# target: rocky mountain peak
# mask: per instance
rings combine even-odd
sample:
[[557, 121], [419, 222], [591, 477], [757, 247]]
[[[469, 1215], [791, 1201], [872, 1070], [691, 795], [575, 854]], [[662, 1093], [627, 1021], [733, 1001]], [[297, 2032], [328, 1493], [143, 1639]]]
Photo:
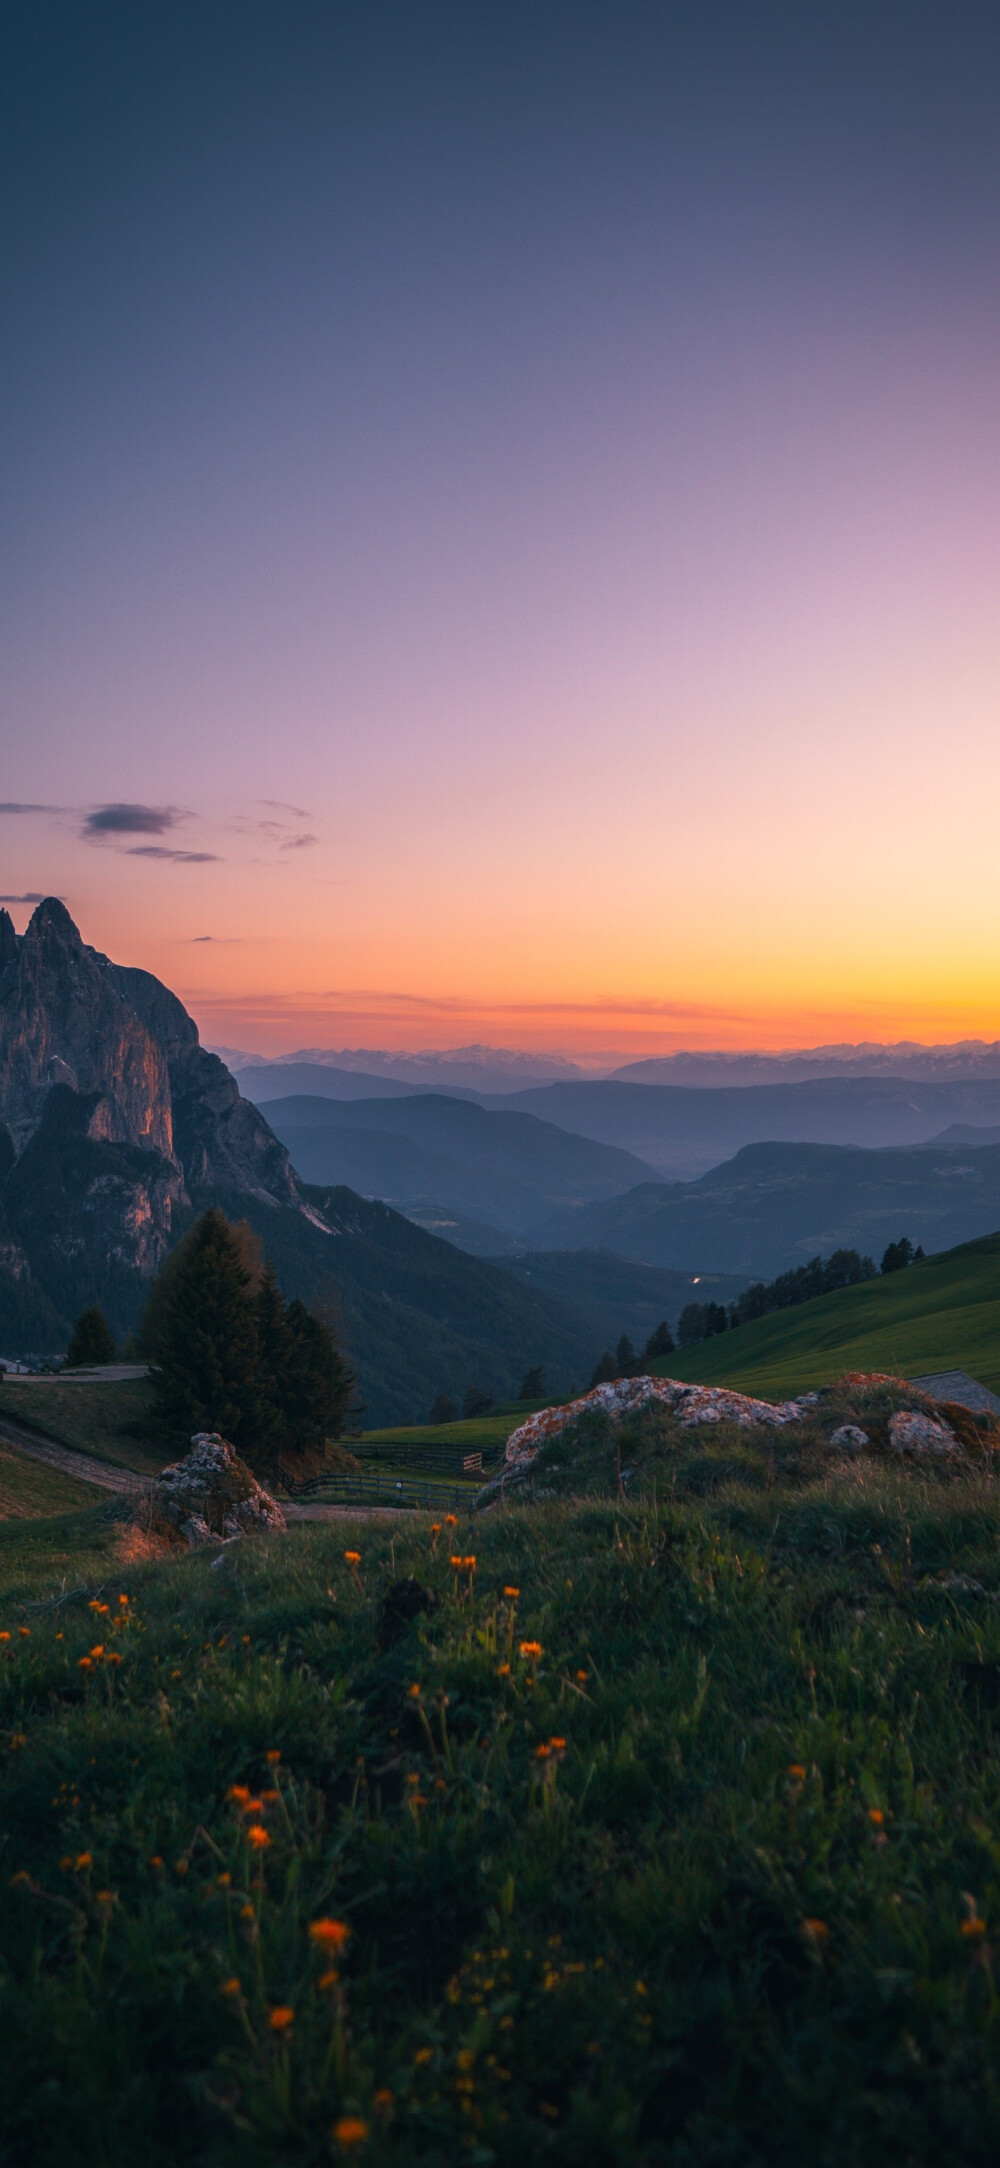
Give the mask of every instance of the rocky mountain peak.
[[57, 1258], [62, 1286], [78, 1282], [84, 1300], [112, 1259], [127, 1272], [155, 1270], [176, 1231], [177, 1214], [211, 1201], [299, 1206], [299, 1191], [287, 1153], [256, 1108], [244, 1101], [223, 1062], [200, 1047], [196, 1026], [177, 997], [149, 973], [116, 965], [84, 942], [66, 906], [53, 897], [39, 905], [19, 942], [8, 919], [0, 932], [0, 1143], [0, 1256], [16, 1274], [50, 1279]]
[[0, 908], [0, 976], [16, 958], [18, 950], [18, 938], [9, 912], [4, 908]]

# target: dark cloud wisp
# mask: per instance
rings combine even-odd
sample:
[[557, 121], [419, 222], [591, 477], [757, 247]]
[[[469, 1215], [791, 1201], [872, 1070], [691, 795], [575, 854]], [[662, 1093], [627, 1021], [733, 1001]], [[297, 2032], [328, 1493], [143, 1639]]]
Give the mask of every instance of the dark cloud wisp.
[[121, 834], [161, 834], [174, 827], [181, 816], [178, 807], [152, 807], [141, 804], [116, 802], [99, 807], [86, 816], [83, 825], [83, 834], [87, 837]]
[[177, 863], [191, 863], [198, 864], [219, 862], [218, 854], [186, 850], [154, 845], [129, 846], [127, 854]]

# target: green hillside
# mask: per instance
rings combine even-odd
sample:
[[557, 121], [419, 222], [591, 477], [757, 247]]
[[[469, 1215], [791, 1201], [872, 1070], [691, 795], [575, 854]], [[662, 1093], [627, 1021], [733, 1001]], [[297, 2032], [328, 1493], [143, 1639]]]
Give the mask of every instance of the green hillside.
[[771, 1398], [780, 1398], [827, 1382], [845, 1370], [880, 1370], [905, 1376], [961, 1367], [993, 1390], [1000, 1391], [1000, 1232], [930, 1258], [902, 1272], [839, 1291], [742, 1326], [666, 1359], [654, 1369], [690, 1381], [727, 1384]]

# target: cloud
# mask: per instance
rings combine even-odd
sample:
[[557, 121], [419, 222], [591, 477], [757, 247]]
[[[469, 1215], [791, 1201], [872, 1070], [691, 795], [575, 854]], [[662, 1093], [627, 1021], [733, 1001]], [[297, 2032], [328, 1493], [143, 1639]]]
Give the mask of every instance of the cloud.
[[240, 945], [241, 937], [219, 937], [208, 935], [192, 937], [192, 945], [198, 945], [209, 943], [216, 945]]
[[58, 813], [66, 809], [57, 806], [45, 804], [10, 802], [0, 802], [0, 814], [19, 815], [49, 814]]
[[312, 833], [304, 833], [293, 836], [282, 843], [280, 847], [283, 851], [298, 850], [315, 845], [319, 839]]
[[198, 864], [214, 862], [220, 862], [217, 854], [205, 852], [197, 852], [152, 845], [129, 847], [126, 854], [179, 863], [193, 863]]
[[173, 807], [154, 807], [132, 803], [111, 803], [95, 809], [84, 820], [83, 833], [86, 837], [132, 833], [161, 834], [174, 827], [181, 816], [180, 809]]
[[262, 798], [255, 802], [269, 806], [278, 811], [283, 811], [291, 814], [298, 819], [309, 818], [308, 810], [279, 801], [268, 798]]
[[[49, 899], [47, 893], [37, 892], [28, 892], [18, 895], [0, 895], [0, 905], [17, 904], [37, 904]], [[66, 901], [65, 897], [59, 897], [54, 900]]]

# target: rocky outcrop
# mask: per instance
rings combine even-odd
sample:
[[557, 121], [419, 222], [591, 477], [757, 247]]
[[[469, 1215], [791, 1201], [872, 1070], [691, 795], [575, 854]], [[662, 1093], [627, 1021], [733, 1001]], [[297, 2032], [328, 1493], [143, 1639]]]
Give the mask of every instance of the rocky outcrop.
[[191, 1437], [191, 1450], [183, 1460], [165, 1467], [151, 1490], [150, 1506], [152, 1530], [194, 1549], [210, 1541], [230, 1542], [248, 1534], [285, 1530], [285, 1514], [267, 1491], [260, 1485], [232, 1446], [218, 1434], [200, 1433]]
[[85, 1094], [99, 1093], [105, 1101], [108, 1137], [172, 1156], [173, 1144], [170, 1092], [166, 1054], [115, 986], [112, 966], [84, 944], [66, 908], [53, 898], [38, 906], [26, 932], [11, 955], [8, 939], [0, 948], [8, 959], [0, 977], [0, 1116], [20, 1149], [40, 1121], [47, 1093], [54, 1083]]
[[240, 1204], [301, 1206], [288, 1155], [256, 1108], [244, 1101], [223, 1063], [200, 1047], [196, 1025], [177, 998], [149, 973], [119, 966], [85, 944], [64, 905], [50, 898], [38, 907], [20, 941], [6, 912], [0, 914], [0, 1260], [0, 1334], [15, 1329], [10, 1297], [14, 1276], [22, 1283], [17, 1316], [31, 1314], [25, 1288], [36, 1287], [39, 1314], [53, 1306], [65, 1319], [99, 1295], [129, 1319], [139, 1305], [125, 1281], [155, 1272], [177, 1231], [178, 1214], [214, 1201], [239, 1213]]
[[519, 1482], [526, 1476], [542, 1447], [588, 1413], [602, 1415], [616, 1421], [653, 1403], [663, 1406], [683, 1428], [726, 1422], [745, 1427], [764, 1425], [778, 1428], [802, 1421], [817, 1396], [807, 1394], [803, 1399], [774, 1404], [722, 1387], [710, 1387], [654, 1376], [640, 1376], [603, 1383], [572, 1402], [539, 1410], [510, 1434], [505, 1447], [505, 1462], [475, 1499], [476, 1507], [490, 1503], [510, 1482]]

